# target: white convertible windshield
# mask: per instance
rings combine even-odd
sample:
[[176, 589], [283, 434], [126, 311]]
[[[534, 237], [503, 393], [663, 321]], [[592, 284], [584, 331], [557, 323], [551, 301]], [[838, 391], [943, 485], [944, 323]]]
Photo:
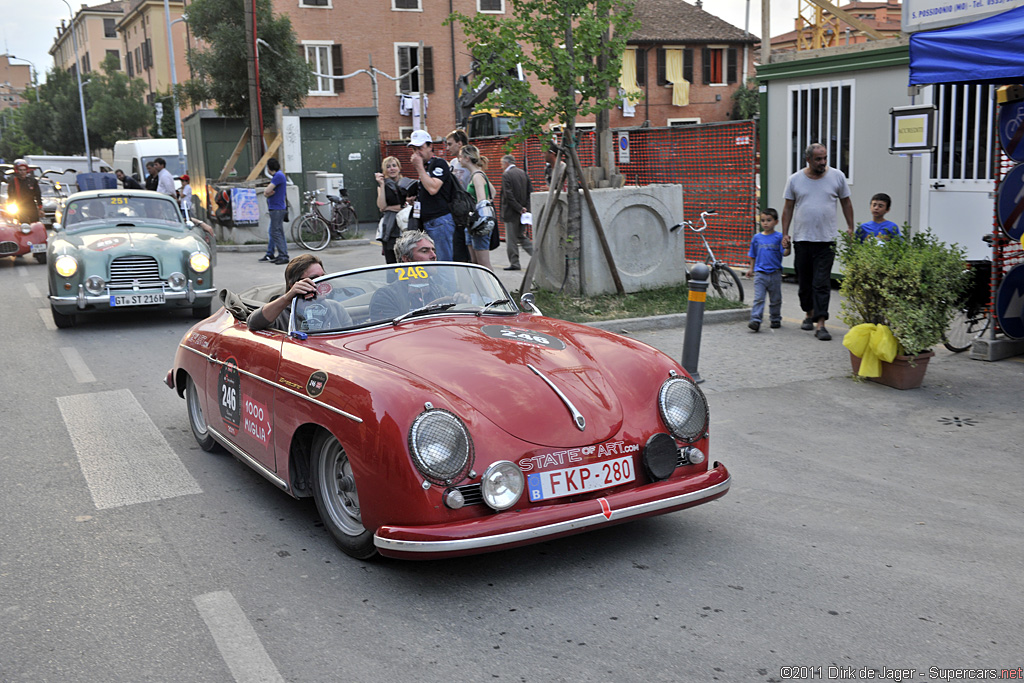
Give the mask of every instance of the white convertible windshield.
[[471, 315], [514, 314], [519, 311], [499, 281], [488, 269], [464, 264], [458, 265], [421, 262], [377, 267], [324, 276], [315, 281], [318, 285], [316, 298], [297, 301], [293, 307], [290, 331], [321, 332], [361, 328], [383, 323], [398, 324], [424, 316], [459, 314]]

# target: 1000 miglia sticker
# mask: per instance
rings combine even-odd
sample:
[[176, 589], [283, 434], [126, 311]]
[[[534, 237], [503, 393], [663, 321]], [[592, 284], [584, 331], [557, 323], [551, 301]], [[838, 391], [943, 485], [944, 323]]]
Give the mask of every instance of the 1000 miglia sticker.
[[566, 344], [556, 337], [535, 331], [503, 325], [486, 325], [480, 328], [484, 334], [492, 338], [557, 350], [566, 349]]

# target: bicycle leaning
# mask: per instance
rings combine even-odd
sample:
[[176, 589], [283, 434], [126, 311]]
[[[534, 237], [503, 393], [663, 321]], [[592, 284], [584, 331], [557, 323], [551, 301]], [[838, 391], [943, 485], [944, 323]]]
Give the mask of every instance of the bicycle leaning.
[[971, 276], [970, 285], [960, 300], [960, 306], [947, 328], [944, 346], [951, 351], [957, 353], [970, 349], [974, 340], [981, 337], [987, 330], [991, 322], [987, 312], [990, 301], [990, 283], [992, 263], [988, 261], [969, 261], [967, 269]]
[[[700, 212], [700, 228], [696, 227], [692, 221], [683, 221], [669, 229], [671, 233], [679, 229], [685, 227], [700, 236], [707, 254], [704, 263], [709, 267], [711, 286], [716, 296], [735, 302], [742, 302], [744, 298], [743, 287], [738, 276], [728, 265], [717, 259], [703, 233], [707, 226], [706, 215], [716, 215], [716, 210]], [[687, 271], [687, 281], [691, 276]]]
[[[327, 202], [317, 200], [318, 191], [308, 191], [304, 193], [305, 211], [292, 224], [291, 228], [293, 241], [310, 250], [317, 251], [326, 248], [332, 239], [344, 239], [346, 234], [358, 226], [358, 217], [347, 195], [347, 191], [343, 189], [340, 195], [326, 195]], [[330, 219], [325, 218], [319, 208], [330, 203]]]

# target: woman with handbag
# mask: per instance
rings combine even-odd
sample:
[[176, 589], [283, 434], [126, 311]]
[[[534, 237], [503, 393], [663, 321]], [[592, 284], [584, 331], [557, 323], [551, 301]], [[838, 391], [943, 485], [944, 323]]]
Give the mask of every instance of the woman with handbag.
[[396, 221], [397, 212], [405, 205], [405, 191], [401, 188], [400, 184], [404, 179], [401, 174], [401, 163], [395, 156], [389, 156], [382, 161], [382, 173], [374, 173], [377, 184], [377, 195], [376, 202], [381, 214], [376, 237], [382, 244], [382, 254], [385, 258], [387, 263], [397, 263], [397, 258], [394, 251], [395, 241], [402, 232]]
[[[464, 145], [460, 151], [460, 163], [470, 172], [470, 179], [467, 189], [469, 193], [478, 203], [485, 200], [489, 201], [493, 198], [494, 188], [484, 172], [487, 167], [488, 161], [487, 157], [481, 155], [477, 147], [473, 145]], [[485, 226], [493, 226], [493, 222], [474, 221], [465, 230], [466, 242], [468, 246], [472, 262], [490, 269], [491, 265], [489, 252], [493, 227], [488, 230]], [[493, 216], [493, 205], [491, 207]]]

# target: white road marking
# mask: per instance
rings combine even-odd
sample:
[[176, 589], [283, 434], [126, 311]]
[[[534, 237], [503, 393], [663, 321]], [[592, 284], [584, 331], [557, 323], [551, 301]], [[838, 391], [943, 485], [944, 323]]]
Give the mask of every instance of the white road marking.
[[35, 283], [28, 282], [30, 283], [25, 283], [25, 287], [28, 293], [31, 298], [44, 298], [41, 292], [38, 288]]
[[277, 670], [248, 619], [230, 592], [218, 591], [194, 597], [194, 601], [235, 681], [239, 683], [283, 683], [284, 679]]
[[52, 316], [51, 309], [47, 308], [38, 309], [38, 313], [43, 323], [47, 330], [55, 331], [58, 329], [53, 321]]
[[202, 492], [201, 488], [171, 449], [158, 429], [128, 389], [56, 398], [97, 510], [159, 500]]
[[88, 383], [95, 382], [96, 379], [89, 369], [77, 350], [71, 347], [61, 347], [60, 351], [76, 380], [80, 383]]

